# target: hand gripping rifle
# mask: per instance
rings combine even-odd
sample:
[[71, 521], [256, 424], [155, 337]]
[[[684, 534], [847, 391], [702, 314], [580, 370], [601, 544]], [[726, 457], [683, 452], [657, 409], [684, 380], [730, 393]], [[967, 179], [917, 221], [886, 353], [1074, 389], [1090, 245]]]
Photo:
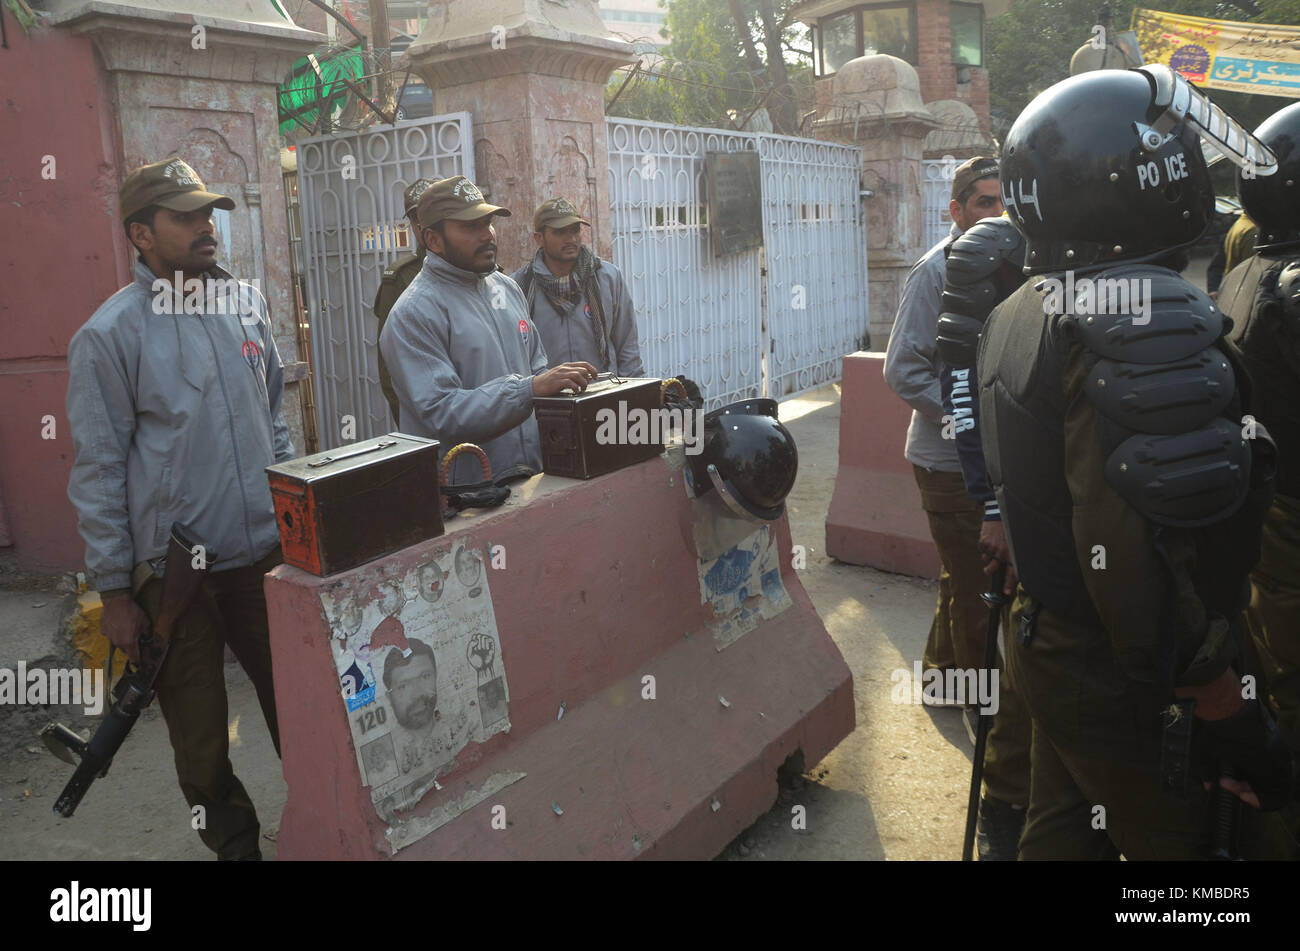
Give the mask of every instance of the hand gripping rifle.
[[[962, 861], [971, 861], [975, 839], [986, 745], [993, 717], [981, 711], [978, 720], [976, 744], [972, 764], [972, 773], [968, 799], [968, 809], [962, 851]], [[989, 590], [980, 596], [989, 609], [984, 666], [985, 672], [997, 667], [998, 633], [1003, 605], [1009, 600], [1003, 592], [1006, 568], [1005, 564], [999, 563], [992, 577]]]
[[154, 687], [167, 654], [173, 630], [193, 603], [208, 572], [208, 565], [216, 561], [216, 554], [195, 541], [190, 531], [179, 523], [173, 523], [166, 556], [161, 606], [152, 630], [139, 639], [140, 663], [129, 665], [113, 690], [114, 702], [94, 736], [87, 742], [63, 724], [49, 723], [39, 735], [55, 755], [78, 767], [53, 806], [54, 812], [66, 818], [72, 815], [95, 779], [105, 776], [112, 761], [142, 711], [154, 699]]

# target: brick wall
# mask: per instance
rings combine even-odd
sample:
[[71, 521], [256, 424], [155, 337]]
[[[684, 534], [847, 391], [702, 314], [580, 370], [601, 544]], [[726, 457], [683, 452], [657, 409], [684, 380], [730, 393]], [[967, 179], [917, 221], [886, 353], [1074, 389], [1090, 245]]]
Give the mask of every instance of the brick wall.
[[917, 71], [923, 100], [927, 102], [936, 100], [957, 98], [957, 87], [954, 68], [951, 63], [951, 36], [948, 9], [948, 0], [916, 0], [917, 15], [918, 61]]
[[990, 105], [989, 82], [988, 69], [981, 67], [970, 67], [970, 83], [956, 85], [957, 94], [955, 97], [971, 106], [979, 120], [982, 130], [987, 133], [990, 129], [990, 119], [989, 115]]
[[[928, 102], [944, 99], [956, 99], [969, 104], [976, 114], [984, 131], [989, 132], [989, 80], [987, 68], [969, 67], [970, 82], [957, 83], [957, 68], [952, 63], [951, 28], [949, 14], [949, 0], [916, 0], [917, 14], [916, 24], [918, 47], [918, 63], [916, 67], [923, 101]], [[831, 104], [832, 78], [826, 78], [815, 81], [815, 103], [819, 116], [825, 116]]]
[[948, 0], [917, 0], [918, 65], [917, 69], [923, 101], [928, 102], [943, 99], [955, 99], [968, 103], [975, 112], [984, 131], [989, 131], [989, 81], [987, 68], [969, 67], [970, 81], [966, 83], [957, 83], [957, 67], [952, 64], [951, 30]]

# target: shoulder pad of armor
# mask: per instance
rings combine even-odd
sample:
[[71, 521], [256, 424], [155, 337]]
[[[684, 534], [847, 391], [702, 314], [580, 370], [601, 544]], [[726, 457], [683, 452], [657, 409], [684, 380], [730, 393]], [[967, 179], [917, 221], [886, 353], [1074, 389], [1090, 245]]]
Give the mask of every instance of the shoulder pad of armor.
[[1172, 271], [1151, 265], [1135, 265], [1113, 268], [1076, 277], [1071, 271], [1039, 281], [1034, 287], [1044, 294], [1044, 310], [1065, 314], [1076, 327], [1082, 344], [1100, 357], [1130, 363], [1166, 363], [1183, 359], [1209, 347], [1225, 333], [1224, 317], [1207, 294]]
[[1229, 359], [1216, 347], [1208, 347], [1198, 353], [1178, 360], [1156, 364], [1127, 363], [1104, 358], [1094, 365], [1085, 383], [1085, 392], [1097, 410], [1126, 429], [1153, 434], [1170, 434], [1184, 432], [1205, 424], [1227, 409], [1235, 392], [1236, 378]]
[[938, 318], [936, 338], [936, 345], [941, 361], [955, 369], [965, 369], [975, 365], [979, 341], [983, 326], [983, 320], [959, 314], [944, 313]]
[[1194, 431], [1168, 435], [1137, 434], [1128, 438], [1113, 451], [1104, 463], [1107, 482], [1144, 516], [1157, 524], [1189, 528], [1207, 525], [1234, 514], [1245, 500], [1249, 490], [1252, 455], [1241, 424], [1221, 417]]
[[955, 239], [947, 250], [942, 308], [946, 312], [984, 319], [995, 306], [1023, 282], [1024, 239], [1006, 217], [982, 219]]

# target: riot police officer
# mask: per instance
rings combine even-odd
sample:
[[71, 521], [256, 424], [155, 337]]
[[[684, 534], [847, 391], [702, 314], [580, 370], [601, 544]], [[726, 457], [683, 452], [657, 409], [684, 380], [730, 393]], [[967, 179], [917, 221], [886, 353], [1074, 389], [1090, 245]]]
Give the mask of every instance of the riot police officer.
[[1262, 425], [1253, 440], [1242, 438], [1243, 396], [1222, 316], [1206, 294], [1178, 276], [1187, 252], [1206, 228], [1215, 203], [1201, 137], [1238, 164], [1268, 171], [1273, 155], [1174, 71], [1160, 65], [1083, 73], [1050, 87], [1021, 112], [1004, 143], [1001, 184], [1004, 206], [1026, 240], [1026, 282], [991, 314], [980, 341], [978, 371], [984, 452], [1020, 585], [1016, 608], [1022, 617], [1008, 644], [1008, 662], [1033, 716], [1031, 801], [1021, 845], [1021, 858], [1194, 859], [1210, 853], [1208, 779], [1215, 778], [1255, 808], [1242, 810], [1240, 840], [1243, 857], [1284, 857], [1291, 851], [1276, 813], [1290, 796], [1291, 757], [1265, 708], [1241, 689], [1244, 593], [1272, 487], [1272, 448]]
[[1224, 280], [1219, 301], [1225, 315], [1233, 320], [1232, 340], [1240, 349], [1253, 383], [1252, 412], [1266, 427], [1278, 446], [1277, 491], [1264, 528], [1261, 558], [1252, 575], [1254, 591], [1246, 619], [1281, 731], [1294, 753], [1300, 750], [1300, 103], [1292, 104], [1271, 116], [1253, 133], [1277, 156], [1278, 171], [1266, 176], [1249, 167], [1238, 172], [1238, 192], [1246, 212], [1258, 226], [1256, 253], [1233, 270]]

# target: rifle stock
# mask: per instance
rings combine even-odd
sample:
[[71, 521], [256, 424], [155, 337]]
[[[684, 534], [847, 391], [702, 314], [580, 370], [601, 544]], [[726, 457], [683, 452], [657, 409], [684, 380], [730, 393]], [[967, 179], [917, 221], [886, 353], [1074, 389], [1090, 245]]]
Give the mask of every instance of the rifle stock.
[[58, 747], [64, 747], [67, 753], [80, 757], [80, 763], [54, 805], [54, 812], [65, 817], [71, 817], [94, 780], [105, 776], [113, 759], [143, 710], [153, 700], [155, 683], [164, 662], [172, 633], [196, 598], [216, 554], [200, 546], [186, 527], [174, 522], [170, 535], [163, 580], [162, 602], [150, 633], [140, 639], [140, 664], [129, 667], [113, 690], [115, 701], [92, 738], [86, 742], [62, 724], [49, 723], [41, 732], [41, 737], [56, 755], [68, 758]]

